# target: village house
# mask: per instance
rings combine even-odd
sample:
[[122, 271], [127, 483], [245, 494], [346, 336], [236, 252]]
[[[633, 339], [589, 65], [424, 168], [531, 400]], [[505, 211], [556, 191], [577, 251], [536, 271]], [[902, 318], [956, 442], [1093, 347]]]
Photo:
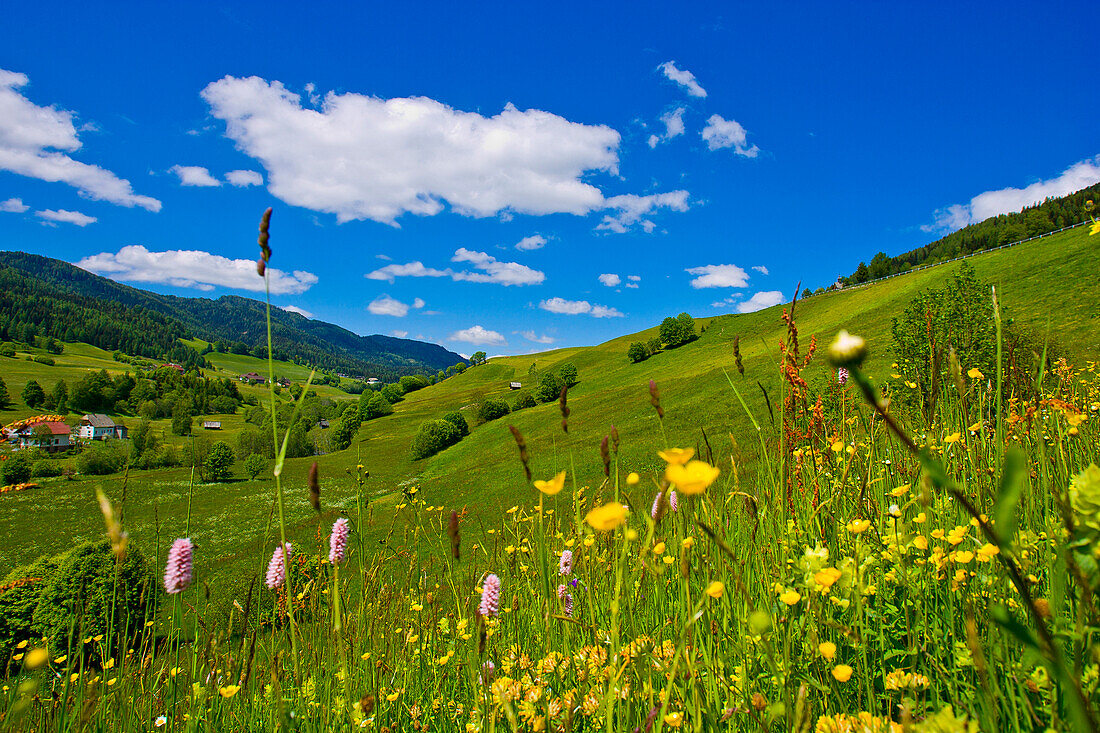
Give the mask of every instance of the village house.
[[249, 372], [239, 376], [240, 381], [249, 383], [250, 384], [265, 384], [267, 379], [254, 372]]
[[277, 380], [277, 384], [282, 387], [287, 388], [291, 387], [291, 382], [288, 378], [282, 377]]
[[39, 448], [48, 452], [55, 452], [68, 449], [72, 444], [70, 439], [71, 429], [66, 423], [59, 421], [42, 421], [29, 424], [24, 424], [17, 428], [8, 431], [7, 436], [14, 449]]
[[518, 390], [522, 388], [522, 384], [519, 382], [512, 381], [514, 382], [510, 382], [509, 386], [511, 390]]
[[222, 426], [221, 421], [209, 420], [204, 420], [201, 427], [205, 430], [220, 430]]
[[128, 435], [127, 428], [123, 425], [114, 422], [112, 418], [104, 414], [87, 414], [82, 417], [81, 422], [77, 430], [78, 437], [84, 440], [126, 439]]
[[175, 363], [165, 363], [160, 365], [162, 369], [163, 368], [169, 368], [173, 369], [182, 374], [186, 371], [183, 366]]
[[379, 379], [375, 377], [371, 377], [366, 380], [366, 381], [368, 385], [375, 385], [380, 383]]

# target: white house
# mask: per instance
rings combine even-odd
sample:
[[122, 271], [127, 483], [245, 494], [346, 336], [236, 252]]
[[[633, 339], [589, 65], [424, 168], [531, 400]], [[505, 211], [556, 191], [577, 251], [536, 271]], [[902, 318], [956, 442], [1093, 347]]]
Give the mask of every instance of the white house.
[[70, 436], [72, 431], [66, 423], [58, 421], [43, 421], [30, 424], [26, 424], [8, 432], [8, 437], [16, 449], [35, 448], [40, 448], [50, 452], [65, 450], [71, 446]]
[[104, 414], [87, 414], [82, 417], [78, 432], [78, 437], [85, 440], [95, 440], [124, 439], [128, 437], [127, 428], [123, 425], [115, 423], [110, 417]]

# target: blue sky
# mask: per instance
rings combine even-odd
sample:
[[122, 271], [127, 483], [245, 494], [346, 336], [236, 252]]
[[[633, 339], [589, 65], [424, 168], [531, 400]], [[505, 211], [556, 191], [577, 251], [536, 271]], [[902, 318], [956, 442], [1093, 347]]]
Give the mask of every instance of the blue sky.
[[273, 205], [274, 302], [363, 333], [386, 333], [434, 341], [460, 352], [514, 353], [607, 340], [685, 310], [699, 316], [750, 310], [790, 298], [797, 281], [816, 289], [882, 250], [898, 254], [968, 222], [1100, 181], [1099, 101], [1089, 84], [1095, 64], [1096, 3], [604, 4], [444, 3], [312, 4], [19, 3], [7, 9], [0, 33], [0, 246], [58, 257], [139, 287], [191, 296], [258, 295], [251, 268], [259, 213]]

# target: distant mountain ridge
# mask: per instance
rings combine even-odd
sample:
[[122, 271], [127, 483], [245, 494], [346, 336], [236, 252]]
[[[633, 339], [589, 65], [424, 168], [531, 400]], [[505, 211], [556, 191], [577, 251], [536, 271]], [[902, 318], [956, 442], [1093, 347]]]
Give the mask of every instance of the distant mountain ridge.
[[[38, 329], [37, 334], [70, 341], [83, 341], [110, 350], [118, 349], [145, 356], [170, 356], [178, 351], [176, 339], [196, 337], [206, 341], [246, 347], [250, 351], [266, 347], [265, 306], [261, 301], [227, 294], [216, 299], [162, 295], [112, 281], [60, 260], [17, 251], [2, 251], [0, 261], [0, 331]], [[463, 360], [461, 356], [436, 344], [379, 335], [361, 336], [339, 326], [272, 307], [272, 343], [276, 357], [355, 375], [392, 379], [403, 375], [434, 373]]]

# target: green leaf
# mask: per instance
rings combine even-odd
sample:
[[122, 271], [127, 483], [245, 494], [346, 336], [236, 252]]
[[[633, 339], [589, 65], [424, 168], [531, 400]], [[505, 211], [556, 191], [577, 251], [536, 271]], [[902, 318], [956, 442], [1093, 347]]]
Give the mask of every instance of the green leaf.
[[1016, 446], [1011, 446], [1006, 454], [1002, 470], [1001, 479], [994, 508], [995, 531], [1002, 545], [1010, 544], [1015, 534], [1017, 523], [1017, 507], [1027, 473], [1027, 460], [1021, 449]]
[[994, 621], [1027, 648], [1037, 651], [1039, 651], [1038, 645], [1031, 631], [1010, 615], [1004, 606], [997, 606], [991, 610], [991, 616]]

